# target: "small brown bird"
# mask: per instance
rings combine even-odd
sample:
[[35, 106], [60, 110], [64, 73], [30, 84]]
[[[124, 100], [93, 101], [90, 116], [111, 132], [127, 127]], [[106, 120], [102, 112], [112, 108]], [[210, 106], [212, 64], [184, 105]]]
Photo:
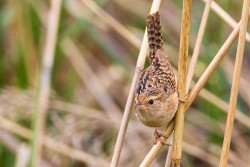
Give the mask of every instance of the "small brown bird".
[[[176, 112], [179, 102], [178, 98], [177, 85], [176, 78], [172, 67], [168, 60], [168, 58], [163, 49], [163, 44], [161, 28], [160, 21], [160, 16], [159, 11], [151, 15], [148, 15], [147, 20], [147, 30], [148, 36], [149, 52], [150, 66], [145, 69], [140, 75], [138, 79], [136, 84], [135, 95], [135, 103], [136, 115], [143, 124], [150, 127], [156, 127], [154, 128], [165, 126], [172, 120]], [[155, 133], [155, 138], [163, 143], [160, 137], [164, 134], [159, 133], [156, 128]]]

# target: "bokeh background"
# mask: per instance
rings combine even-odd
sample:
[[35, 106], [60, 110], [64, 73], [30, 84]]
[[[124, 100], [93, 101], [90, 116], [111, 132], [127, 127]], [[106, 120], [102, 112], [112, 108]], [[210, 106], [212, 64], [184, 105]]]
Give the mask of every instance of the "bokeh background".
[[[46, 135], [58, 143], [63, 143], [72, 148], [86, 153], [96, 161], [100, 160], [109, 163], [112, 157], [114, 147], [135, 68], [141, 42], [145, 28], [145, 21], [150, 9], [152, 0], [64, 0], [62, 4], [51, 81], [51, 92], [49, 100], [49, 107], [46, 122]], [[0, 117], [8, 120], [13, 123], [32, 130], [32, 124], [35, 107], [35, 102], [38, 95], [36, 89], [39, 85], [39, 81], [46, 34], [48, 27], [48, 20], [50, 5], [50, 1], [10, 0], [0, 0]], [[188, 167], [201, 166], [205, 167], [218, 166], [226, 119], [225, 113], [229, 99], [237, 44], [236, 41], [222, 62], [208, 81], [203, 92], [197, 98], [186, 114], [185, 122], [182, 167]], [[231, 147], [229, 166], [235, 166], [247, 167], [250, 163], [250, 74], [250, 52], [249, 41], [246, 41], [240, 89], [237, 108], [243, 120], [236, 119]], [[153, 133], [154, 129], [146, 127], [139, 122], [132, 111], [119, 166], [130, 167], [139, 165], [151, 147], [154, 139]], [[226, 39], [232, 30], [212, 9], [209, 15], [199, 58], [194, 75], [194, 81], [197, 81]], [[0, 125], [0, 167], [27, 166], [30, 159], [31, 149], [31, 141], [22, 135], [23, 131], [17, 130], [15, 134], [4, 125]], [[165, 49], [173, 66], [177, 69], [181, 18], [182, 1], [163, 0], [160, 9]], [[70, 157], [48, 147], [43, 147], [42, 166], [47, 167], [76, 167], [93, 166], [90, 162], [73, 155]], [[201, 0], [193, 0], [192, 11], [189, 54], [192, 55], [205, 3]], [[242, 0], [217, 1], [222, 8], [238, 22], [241, 16]], [[90, 7], [93, 2], [106, 12], [133, 35], [129, 37], [125, 31], [118, 26], [114, 25], [120, 32], [109, 25], [110, 18], [101, 12], [101, 17], [95, 14]], [[150, 166], [163, 166], [166, 159], [167, 149], [166, 145]], [[149, 64], [147, 59], [145, 66]]]

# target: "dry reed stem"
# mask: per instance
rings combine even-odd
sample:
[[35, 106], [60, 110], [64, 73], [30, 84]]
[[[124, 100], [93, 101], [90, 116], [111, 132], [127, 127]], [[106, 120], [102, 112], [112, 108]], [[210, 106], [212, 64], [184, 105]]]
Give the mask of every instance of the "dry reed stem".
[[51, 74], [54, 56], [56, 42], [57, 36], [58, 27], [60, 15], [61, 4], [61, 0], [53, 0], [51, 3], [51, 8], [49, 16], [49, 24], [46, 36], [46, 40], [44, 50], [43, 57], [42, 68], [40, 76], [40, 82], [38, 86], [38, 90], [35, 109], [34, 110], [34, 132], [32, 142], [31, 167], [38, 167], [40, 163], [40, 160], [42, 149], [41, 143], [43, 139], [43, 137], [45, 130], [46, 114], [48, 107], [48, 101], [50, 92]]
[[[200, 50], [205, 29], [207, 22], [208, 17], [210, 10], [212, 0], [208, 0], [206, 3], [206, 5], [203, 14], [200, 26], [198, 33], [196, 42], [194, 50], [190, 64], [187, 76], [186, 94], [187, 92], [188, 94], [189, 89], [193, 76], [195, 67], [198, 57]], [[173, 154], [173, 148], [171, 145], [168, 150], [168, 153], [166, 162], [165, 167], [169, 167], [171, 163], [171, 159]]]
[[[237, 22], [222, 8], [214, 1], [213, 1], [211, 5], [212, 10], [220, 17], [230, 26], [233, 28], [235, 28], [237, 26]], [[248, 33], [247, 32], [246, 37], [247, 41], [250, 42], [250, 34]], [[202, 1], [206, 2], [209, 0], [204, 0]]]
[[[240, 22], [239, 22], [220, 49], [216, 55], [203, 74], [198, 81], [189, 94], [187, 98], [187, 102], [185, 105], [185, 111], [187, 111], [187, 110], [193, 102], [196, 97], [207, 81], [213, 72], [225, 55], [229, 49], [230, 47], [236, 39], [238, 34], [239, 34], [239, 28]], [[155, 157], [162, 146], [161, 144], [157, 144], [153, 146], [149, 152], [146, 157], [141, 164], [146, 165], [144, 164], [148, 164], [149, 165]], [[173, 129], [173, 121], [172, 121], [167, 128], [164, 133], [167, 137], [168, 136], [172, 133]]]
[[[181, 27], [180, 48], [179, 51], [178, 74], [178, 87], [179, 99], [185, 100], [186, 96], [186, 85], [187, 73], [188, 57], [189, 39], [191, 14], [192, 0], [183, 0], [182, 16]], [[182, 147], [183, 136], [184, 122], [185, 103], [179, 103], [178, 109], [174, 119], [175, 120], [174, 131], [173, 149], [173, 153], [171, 165], [173, 167], [179, 167], [181, 163]]]
[[138, 48], [140, 48], [140, 43], [141, 43], [139, 39], [133, 34], [129, 31], [120, 23], [116, 20], [109, 14], [106, 12], [101, 8], [93, 1], [85, 0], [81, 0], [87, 7], [99, 17], [108, 25], [111, 27], [119, 34], [132, 44], [136, 46]]
[[136, 82], [140, 72], [141, 71], [136, 68], [132, 82], [129, 94], [127, 100], [125, 108], [119, 131], [116, 142], [113, 155], [112, 158], [110, 167], [114, 167], [118, 166], [119, 161], [122, 148], [124, 141], [125, 136], [127, 129], [130, 115], [134, 100], [134, 91]]
[[238, 43], [236, 56], [235, 65], [232, 83], [230, 99], [228, 111], [228, 115], [226, 125], [224, 138], [221, 156], [220, 163], [219, 167], [225, 167], [227, 166], [230, 148], [231, 139], [232, 135], [232, 131], [234, 122], [234, 118], [236, 107], [238, 94], [240, 78], [241, 71], [243, 58], [244, 56], [244, 51], [246, 35], [248, 21], [248, 17], [250, 2], [250, 0], [244, 0], [243, 5], [241, 20], [240, 30]]
[[168, 149], [168, 152], [166, 160], [165, 167], [170, 167], [173, 153], [173, 136], [169, 136], [171, 137], [170, 140], [170, 145]]
[[[128, 124], [132, 106], [133, 106], [134, 98], [135, 85], [139, 75], [144, 66], [145, 61], [148, 49], [147, 35], [147, 31], [145, 29], [145, 31], [141, 47], [138, 58], [136, 68], [132, 82], [129, 93], [125, 108], [124, 113], [119, 131], [112, 159], [111, 163], [111, 167], [115, 167], [118, 166], [119, 161], [122, 148]], [[154, 0], [151, 7], [150, 14], [154, 13], [154, 12], [158, 11], [161, 3], [161, 0]]]
[[210, 10], [212, 0], [207, 0], [206, 3], [202, 18], [199, 29], [195, 45], [192, 57], [190, 63], [189, 69], [188, 71], [187, 78], [186, 93], [190, 92], [189, 91], [190, 85], [191, 84], [194, 73], [194, 72], [196, 65], [202, 43], [202, 40], [204, 35], [205, 29], [207, 22]]
[[[54, 140], [46, 136], [44, 136], [44, 140], [41, 141], [44, 146], [51, 150], [59, 153], [69, 157], [76, 160], [89, 164], [91, 166], [99, 166], [101, 163], [102, 165], [103, 166], [108, 166], [108, 163], [81, 150], [81, 151], [68, 146], [64, 144]], [[32, 139], [32, 131], [19, 125], [5, 118], [0, 116], [0, 122], [1, 122], [0, 126], [1, 128], [13, 133], [23, 138], [30, 140]]]
[[196, 84], [190, 92], [187, 98], [186, 109], [184, 110], [187, 110], [193, 102], [197, 95], [203, 87], [211, 75], [224, 57], [231, 46], [236, 39], [239, 33], [240, 25], [241, 21], [240, 21], [232, 32], [227, 39], [211, 62]]

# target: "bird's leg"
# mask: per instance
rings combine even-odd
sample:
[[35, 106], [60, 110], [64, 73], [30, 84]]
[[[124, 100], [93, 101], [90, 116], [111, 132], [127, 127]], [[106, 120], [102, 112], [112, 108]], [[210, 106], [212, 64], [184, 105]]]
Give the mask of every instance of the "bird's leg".
[[165, 138], [167, 138], [164, 134], [157, 131], [157, 129], [156, 127], [154, 134], [155, 138], [153, 142], [155, 144], [157, 144], [158, 141], [160, 141], [162, 145], [163, 143], [164, 147], [165, 145], [172, 146], [166, 142], [163, 138], [167, 139]]

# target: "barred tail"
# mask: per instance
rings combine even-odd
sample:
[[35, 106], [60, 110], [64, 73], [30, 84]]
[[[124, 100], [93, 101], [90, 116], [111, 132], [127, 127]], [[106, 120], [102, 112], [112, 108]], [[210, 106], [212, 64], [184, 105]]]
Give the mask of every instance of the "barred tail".
[[155, 41], [156, 45], [156, 50], [164, 48], [163, 47], [163, 41], [162, 34], [161, 25], [160, 16], [159, 12], [157, 12], [154, 14], [155, 20], [155, 24], [154, 22], [155, 28], [155, 39], [156, 37]]
[[159, 12], [157, 12], [151, 15], [148, 15], [147, 20], [147, 25], [148, 39], [149, 49], [150, 55], [149, 53], [150, 63], [154, 59], [156, 51], [163, 48], [163, 42], [161, 29], [160, 20], [160, 16]]

